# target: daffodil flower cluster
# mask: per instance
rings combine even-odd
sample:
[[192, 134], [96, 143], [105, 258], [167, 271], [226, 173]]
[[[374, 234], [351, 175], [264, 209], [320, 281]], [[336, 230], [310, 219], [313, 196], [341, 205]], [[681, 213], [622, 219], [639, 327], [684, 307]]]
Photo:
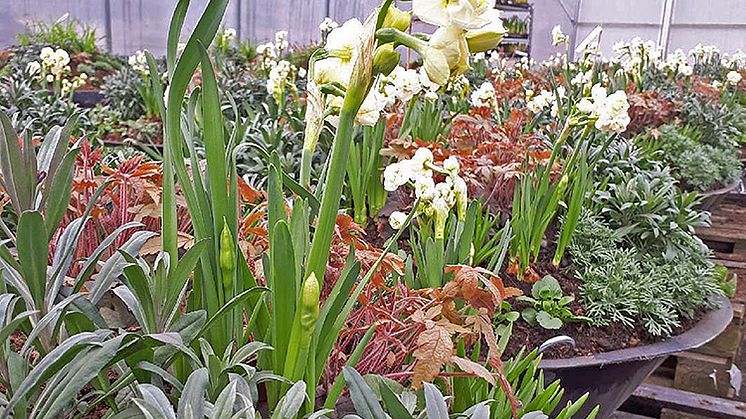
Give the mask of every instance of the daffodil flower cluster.
[[677, 49], [667, 57], [665, 61], [659, 61], [657, 64], [659, 69], [670, 71], [674, 75], [680, 75], [686, 77], [693, 75], [694, 70], [688, 59], [687, 54], [681, 49]]
[[128, 58], [128, 63], [132, 69], [144, 77], [147, 77], [149, 73], [147, 60], [145, 52], [141, 50], [137, 50], [135, 53]]
[[63, 96], [74, 91], [85, 85], [88, 78], [87, 73], [82, 73], [77, 76], [73, 77], [71, 81], [65, 78], [61, 79], [61, 85], [60, 92]]
[[746, 54], [741, 50], [737, 50], [732, 56], [725, 53], [721, 55], [721, 65], [726, 68], [733, 70], [738, 70], [746, 68]]
[[726, 77], [726, 81], [727, 83], [735, 86], [739, 84], [742, 79], [742, 78], [741, 74], [736, 71], [731, 71], [727, 73]]
[[623, 90], [616, 91], [610, 95], [607, 94], [607, 89], [599, 84], [593, 86], [590, 98], [583, 98], [578, 103], [577, 108], [581, 113], [588, 114], [591, 120], [595, 121], [595, 127], [601, 131], [621, 133], [625, 131], [630, 119], [628, 112], [629, 106], [626, 94]]
[[297, 92], [297, 88], [295, 84], [295, 80], [299, 71], [296, 67], [285, 60], [281, 60], [277, 62], [272, 61], [270, 65], [271, 67], [266, 85], [268, 93], [274, 97], [275, 101], [279, 104], [283, 101], [285, 94], [288, 89], [293, 93]]
[[472, 93], [471, 98], [471, 102], [474, 107], [487, 107], [492, 109], [496, 109], [498, 104], [497, 101], [496, 91], [492, 83], [488, 82], [484, 82], [479, 88]]
[[555, 91], [542, 90], [539, 94], [529, 99], [526, 106], [532, 113], [537, 114], [542, 112], [547, 109], [550, 109], [551, 116], [556, 117], [559, 112], [558, 96], [560, 100], [566, 98], [566, 89], [562, 86], [558, 86]]
[[257, 54], [261, 59], [261, 67], [265, 72], [271, 70], [277, 62], [277, 60], [282, 58], [284, 53], [289, 49], [289, 44], [287, 40], [288, 32], [286, 31], [279, 31], [275, 33], [274, 42], [268, 42], [258, 45], [256, 49]]
[[612, 62], [619, 63], [627, 73], [640, 73], [650, 65], [657, 66], [662, 56], [662, 49], [652, 40], [644, 41], [640, 37], [636, 37], [628, 42], [620, 41], [613, 46], [615, 57], [612, 58]]
[[[419, 148], [412, 158], [393, 163], [384, 169], [384, 188], [388, 191], [392, 192], [403, 186], [407, 185], [413, 189], [420, 203], [417, 209], [417, 216], [427, 220], [433, 220], [435, 238], [440, 239], [444, 238], [445, 226], [451, 210], [455, 207], [459, 220], [464, 220], [466, 213], [468, 197], [466, 182], [459, 175], [460, 166], [457, 158], [453, 156], [446, 159], [441, 166], [435, 165], [432, 152], [426, 148]], [[389, 217], [389, 222], [392, 228], [397, 229], [401, 228], [406, 217], [404, 213], [396, 211]], [[435, 173], [445, 176], [445, 180], [436, 184], [434, 178]]]
[[69, 54], [63, 49], [54, 49], [50, 47], [45, 47], [41, 50], [39, 58], [41, 62], [37, 61], [32, 61], [28, 63], [25, 70], [28, 75], [37, 80], [41, 81], [42, 85], [59, 82], [55, 87], [63, 95], [67, 94], [76, 89], [81, 87], [85, 84], [88, 77], [86, 73], [82, 73], [71, 80], [68, 80], [64, 77], [71, 72], [70, 61]]
[[59, 80], [62, 76], [70, 71], [69, 62], [70, 64], [70, 59], [69, 55], [65, 50], [60, 48], [55, 50], [50, 47], [44, 47], [41, 51], [40, 56], [42, 67], [45, 73], [50, 74], [55, 78]]

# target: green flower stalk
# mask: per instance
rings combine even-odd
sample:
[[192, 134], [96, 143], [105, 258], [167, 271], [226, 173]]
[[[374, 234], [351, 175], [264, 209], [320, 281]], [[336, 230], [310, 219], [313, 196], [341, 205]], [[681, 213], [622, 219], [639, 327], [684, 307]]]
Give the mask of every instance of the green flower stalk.
[[316, 274], [316, 278], [323, 278], [331, 246], [332, 238], [346, 173], [347, 161], [350, 155], [350, 149], [353, 138], [353, 127], [355, 118], [372, 84], [372, 66], [375, 42], [373, 22], [370, 18], [366, 23], [366, 31], [360, 45], [360, 51], [349, 82], [340, 114], [338, 127], [333, 144], [319, 212], [317, 225], [314, 235], [308, 260], [307, 272]]

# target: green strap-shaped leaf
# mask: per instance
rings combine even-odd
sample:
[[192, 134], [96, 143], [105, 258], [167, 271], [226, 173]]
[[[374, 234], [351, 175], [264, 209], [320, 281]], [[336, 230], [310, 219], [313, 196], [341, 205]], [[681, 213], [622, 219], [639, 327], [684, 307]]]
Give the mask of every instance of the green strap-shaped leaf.
[[0, 112], [0, 172], [2, 175], [2, 180], [3, 188], [17, 211], [24, 211], [32, 208], [33, 194], [35, 188], [36, 172], [31, 176], [23, 158], [23, 153], [16, 133], [9, 118], [2, 112]]
[[437, 387], [429, 383], [424, 383], [424, 391], [426, 407], [426, 411], [428, 419], [449, 419], [448, 409], [444, 397]]
[[275, 349], [273, 354], [274, 362], [273, 369], [279, 372], [284, 371], [285, 359], [287, 354], [291, 331], [293, 326], [298, 298], [299, 287], [297, 283], [295, 259], [291, 234], [286, 221], [280, 220], [275, 224], [270, 244], [271, 280], [267, 283], [271, 284], [272, 296], [272, 345]]
[[364, 419], [388, 419], [374, 392], [359, 373], [354, 368], [344, 367], [343, 372], [346, 381], [348, 385], [352, 401], [357, 413]]
[[21, 215], [18, 227], [17, 245], [18, 257], [21, 267], [23, 276], [30, 290], [37, 309], [43, 309], [47, 278], [48, 249], [47, 232], [41, 213], [37, 211], [26, 211]]
[[188, 378], [185, 384], [184, 389], [178, 402], [177, 417], [180, 419], [204, 419], [205, 392], [209, 383], [209, 376], [207, 368], [200, 368], [193, 372]]

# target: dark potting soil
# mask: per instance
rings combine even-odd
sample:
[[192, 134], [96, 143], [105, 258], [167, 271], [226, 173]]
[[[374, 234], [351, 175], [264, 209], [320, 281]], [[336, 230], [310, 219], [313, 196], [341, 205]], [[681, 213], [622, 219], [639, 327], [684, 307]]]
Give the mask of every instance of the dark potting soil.
[[[550, 330], [537, 326], [531, 326], [521, 318], [513, 324], [512, 335], [502, 359], [510, 358], [519, 352], [522, 347], [536, 348], [549, 339], [558, 336], [568, 336], [575, 341], [575, 347], [564, 345], [549, 349], [542, 354], [545, 359], [568, 358], [578, 356], [584, 356], [658, 342], [666, 338], [649, 334], [641, 324], [636, 324], [634, 329], [616, 322], [606, 326], [594, 326], [583, 322], [565, 323], [559, 330]], [[537, 263], [533, 265], [540, 278], [551, 274], [561, 285], [563, 293], [576, 298], [568, 307], [576, 316], [585, 315], [585, 307], [580, 301], [582, 281], [575, 277], [571, 264], [567, 260], [557, 268], [550, 262], [554, 251], [542, 251]], [[695, 313], [693, 318], [680, 318], [681, 326], [673, 331], [673, 335], [678, 335], [692, 328], [701, 319], [706, 311], [702, 310]], [[502, 274], [505, 285], [519, 288], [530, 297], [532, 284], [521, 281], [511, 274]], [[530, 304], [517, 301], [510, 301], [513, 310], [520, 312]]]

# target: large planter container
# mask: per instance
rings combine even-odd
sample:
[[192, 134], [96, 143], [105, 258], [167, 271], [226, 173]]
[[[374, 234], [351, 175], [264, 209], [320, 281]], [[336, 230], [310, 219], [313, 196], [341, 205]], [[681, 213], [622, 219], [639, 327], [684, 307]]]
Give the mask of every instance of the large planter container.
[[81, 107], [86, 108], [93, 108], [99, 103], [103, 102], [106, 98], [103, 94], [98, 91], [86, 90], [77, 90], [73, 92], [73, 101]]
[[700, 193], [702, 200], [699, 206], [700, 209], [706, 211], [712, 211], [718, 207], [729, 194], [736, 193], [742, 184], [742, 180], [738, 180], [722, 188]]
[[732, 320], [733, 312], [730, 301], [722, 296], [719, 309], [708, 312], [693, 328], [682, 334], [658, 343], [585, 356], [563, 359], [543, 360], [541, 366], [549, 382], [559, 378], [565, 391], [564, 399], [560, 406], [564, 406], [568, 400], [575, 400], [588, 391], [590, 396], [584, 407], [575, 417], [582, 418], [597, 405], [601, 406], [597, 418], [608, 418], [665, 359], [668, 355], [697, 348], [707, 343], [722, 333]]

